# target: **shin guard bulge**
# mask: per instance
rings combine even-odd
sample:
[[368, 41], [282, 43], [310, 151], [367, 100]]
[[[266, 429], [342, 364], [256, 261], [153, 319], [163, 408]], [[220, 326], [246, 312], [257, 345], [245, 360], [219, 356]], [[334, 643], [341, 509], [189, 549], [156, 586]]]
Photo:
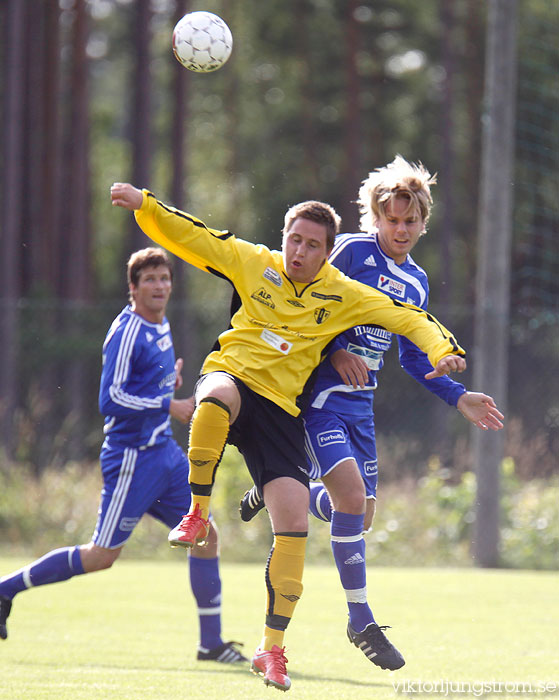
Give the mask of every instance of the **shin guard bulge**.
[[270, 650], [274, 644], [281, 647], [283, 642], [283, 634], [293, 614], [296, 605], [302, 594], [303, 589], [302, 580], [307, 536], [306, 532], [274, 533], [274, 543], [269, 556], [266, 568], [267, 606], [266, 625], [261, 649]]
[[188, 455], [190, 466], [189, 480], [192, 493], [191, 511], [199, 503], [202, 517], [206, 519], [209, 517], [209, 506], [212, 488], [214, 483], [216, 470], [221, 459], [229, 431], [229, 424], [230, 412], [227, 406], [217, 399], [210, 397], [201, 400], [194, 414], [191, 426]]

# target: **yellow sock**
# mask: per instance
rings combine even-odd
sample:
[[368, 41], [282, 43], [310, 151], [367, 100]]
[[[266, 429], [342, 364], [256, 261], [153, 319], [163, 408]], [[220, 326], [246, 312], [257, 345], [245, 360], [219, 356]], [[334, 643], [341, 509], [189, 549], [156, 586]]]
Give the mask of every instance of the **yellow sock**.
[[228, 407], [217, 399], [209, 397], [202, 400], [195, 411], [191, 426], [188, 455], [190, 466], [189, 480], [192, 493], [192, 500], [191, 511], [198, 504], [201, 509], [201, 516], [207, 519], [209, 515], [211, 493], [215, 478], [215, 474], [223, 452], [229, 431], [229, 421], [230, 413]]
[[273, 546], [268, 561], [266, 569], [267, 601], [267, 612], [263, 638], [261, 644], [261, 649], [269, 651], [273, 645], [282, 646], [285, 630], [292, 616], [296, 605], [302, 594], [303, 589], [302, 580], [307, 536], [307, 532], [297, 533], [275, 533]]
[[274, 645], [276, 645], [281, 648], [283, 647], [283, 642], [285, 630], [276, 630], [271, 628], [266, 625], [264, 628], [264, 634], [261, 642], [260, 649], [263, 650], [270, 651]]

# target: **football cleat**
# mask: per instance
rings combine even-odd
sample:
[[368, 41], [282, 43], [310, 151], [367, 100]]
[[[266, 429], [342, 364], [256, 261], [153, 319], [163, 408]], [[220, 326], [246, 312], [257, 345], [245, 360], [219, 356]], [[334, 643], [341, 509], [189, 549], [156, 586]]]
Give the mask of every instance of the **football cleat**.
[[188, 548], [192, 548], [195, 544], [203, 544], [209, 532], [209, 520], [204, 519], [201, 515], [201, 509], [198, 503], [195, 505], [194, 511], [183, 516], [181, 523], [171, 530], [168, 536], [168, 541], [172, 547], [181, 546]]
[[12, 606], [12, 600], [6, 596], [0, 595], [0, 639], [4, 640], [8, 637], [7, 631], [6, 622], [11, 610]]
[[375, 623], [371, 623], [361, 632], [356, 632], [351, 625], [351, 623], [348, 623], [347, 634], [349, 641], [362, 650], [366, 657], [373, 663], [383, 669], [392, 670], [396, 670], [404, 666], [405, 660], [399, 651], [388, 640], [383, 631], [390, 626], [380, 626]]
[[239, 510], [241, 518], [244, 522], [249, 522], [259, 511], [265, 507], [263, 499], [255, 484], [251, 489], [246, 492], [240, 502]]
[[274, 687], [283, 691], [287, 691], [291, 685], [291, 680], [287, 674], [286, 665], [288, 660], [285, 656], [285, 647], [281, 648], [274, 644], [269, 652], [257, 649], [252, 660], [251, 666], [251, 670], [254, 674], [262, 676], [265, 685]]
[[197, 660], [217, 661], [221, 663], [233, 663], [248, 662], [248, 659], [236, 648], [243, 646], [242, 643], [231, 641], [229, 642], [225, 642], [220, 645], [219, 646], [209, 650], [202, 647], [198, 647]]

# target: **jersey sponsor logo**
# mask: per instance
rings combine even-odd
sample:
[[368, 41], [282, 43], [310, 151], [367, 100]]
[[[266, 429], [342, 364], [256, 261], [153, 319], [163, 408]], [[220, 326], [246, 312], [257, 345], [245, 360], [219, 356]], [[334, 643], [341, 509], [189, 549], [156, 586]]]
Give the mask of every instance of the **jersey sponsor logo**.
[[378, 469], [377, 460], [372, 460], [364, 462], [363, 466], [365, 474], [369, 476], [374, 476], [378, 474]]
[[[287, 325], [283, 325], [281, 328], [287, 332], [292, 335], [310, 342], [314, 342], [318, 339], [316, 335], [312, 336], [303, 334], [296, 330], [290, 329]], [[277, 328], [276, 324], [268, 322], [263, 322], [262, 320], [252, 317], [248, 319], [252, 324], [266, 329], [273, 328]]]
[[267, 306], [272, 309], [275, 309], [275, 305], [270, 294], [262, 287], [256, 291], [250, 297]]
[[291, 299], [286, 299], [286, 302], [292, 305], [293, 306], [300, 308], [305, 308], [303, 304], [297, 300]]
[[379, 290], [387, 292], [393, 294], [398, 297], [404, 298], [405, 294], [406, 285], [403, 283], [381, 274], [379, 277]]
[[260, 337], [267, 343], [284, 354], [288, 354], [293, 344], [283, 338], [277, 334], [265, 328], [262, 332]]
[[163, 378], [158, 384], [159, 389], [161, 389], [166, 386], [174, 386], [174, 385], [176, 381], [176, 372], [174, 371], [170, 373]]
[[314, 310], [314, 317], [317, 324], [322, 324], [330, 315], [330, 311], [323, 307]]
[[382, 339], [390, 341], [392, 337], [392, 333], [382, 328], [374, 326], [355, 326], [354, 331], [357, 338], [362, 335], [371, 336], [377, 339]]
[[373, 255], [371, 254], [364, 260], [364, 264], [368, 266], [376, 267], [376, 261]]
[[340, 430], [331, 430], [317, 434], [317, 441], [319, 447], [323, 447], [327, 446], [331, 444], [340, 443], [345, 443], [346, 441], [344, 433]]
[[157, 344], [160, 350], [163, 352], [170, 348], [172, 345], [171, 336], [167, 334], [158, 340], [157, 339]]
[[139, 517], [133, 518], [123, 517], [120, 522], [119, 527], [121, 531], [127, 532], [131, 532], [136, 526], [140, 519]]
[[367, 348], [350, 343], [347, 346], [347, 351], [361, 358], [366, 363], [368, 370], [376, 371], [380, 369], [380, 368], [384, 352]]
[[343, 300], [342, 296], [338, 295], [328, 295], [317, 292], [312, 290], [311, 295], [311, 296], [322, 300], [329, 300], [333, 301], [342, 302]]
[[280, 275], [277, 271], [270, 267], [267, 267], [263, 273], [263, 277], [277, 286], [281, 287], [283, 283]]
[[407, 296], [406, 303], [417, 305], [415, 301], [412, 298], [408, 297]]

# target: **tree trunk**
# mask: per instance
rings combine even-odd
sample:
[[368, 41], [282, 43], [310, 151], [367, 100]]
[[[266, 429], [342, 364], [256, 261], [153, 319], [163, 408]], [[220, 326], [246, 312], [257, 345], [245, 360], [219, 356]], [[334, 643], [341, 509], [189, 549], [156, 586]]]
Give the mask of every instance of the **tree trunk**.
[[66, 162], [62, 192], [66, 209], [63, 231], [64, 241], [61, 251], [61, 277], [63, 281], [62, 298], [67, 302], [62, 312], [64, 332], [71, 351], [71, 358], [63, 365], [63, 386], [66, 399], [67, 415], [64, 431], [67, 437], [62, 456], [77, 459], [81, 457], [85, 424], [85, 401], [88, 400], [84, 372], [84, 362], [80, 351], [81, 339], [86, 332], [84, 313], [84, 305], [89, 296], [90, 264], [90, 234], [89, 209], [90, 205], [89, 166], [89, 146], [88, 69], [86, 51], [88, 33], [86, 0], [76, 0], [74, 20], [72, 31], [72, 67], [70, 79], [70, 99], [69, 124], [67, 129]]
[[[509, 306], [510, 265], [512, 230], [512, 185], [513, 179], [516, 70], [516, 0], [489, 0], [486, 51], [485, 96], [486, 110], [483, 121], [482, 148], [482, 170], [480, 184], [478, 271], [476, 283], [474, 370], [474, 386], [493, 396], [501, 410], [506, 410], [507, 391]], [[496, 566], [499, 562], [499, 476], [504, 447], [504, 433], [484, 432], [474, 428], [474, 461], [477, 472], [477, 491], [474, 551], [477, 564], [484, 567]]]
[[5, 9], [6, 84], [4, 88], [3, 154], [4, 158], [3, 191], [3, 204], [1, 213], [2, 245], [0, 284], [0, 328], [3, 350], [0, 365], [0, 423], [2, 444], [8, 455], [12, 454], [15, 446], [13, 418], [17, 395], [18, 363], [18, 322], [17, 303], [19, 296], [20, 262], [19, 217], [23, 204], [22, 188], [23, 184], [23, 121], [24, 86], [21, 77], [24, 72], [24, 57], [27, 50], [27, 44], [24, 39], [25, 4], [19, 0], [9, 0]]
[[[135, 67], [132, 73], [132, 99], [131, 122], [132, 160], [132, 183], [139, 187], [151, 187], [151, 101], [150, 97], [151, 85], [150, 54], [150, 43], [151, 35], [150, 24], [152, 13], [150, 0], [137, 0], [135, 10], [134, 34], [130, 44], [135, 48]], [[126, 258], [133, 251], [151, 244], [149, 240], [137, 225], [132, 216], [128, 249], [126, 253]]]
[[[442, 62], [445, 72], [441, 110], [441, 134], [442, 144], [438, 183], [439, 196], [440, 226], [438, 239], [440, 255], [440, 285], [437, 296], [437, 316], [446, 323], [450, 323], [450, 313], [453, 289], [453, 245], [455, 238], [455, 211], [453, 191], [455, 181], [454, 168], [453, 118], [454, 98], [453, 84], [455, 67], [455, 57], [453, 48], [455, 43], [454, 30], [455, 21], [453, 5], [445, 0], [441, 0], [439, 10], [442, 41]], [[450, 434], [450, 423], [451, 413], [446, 403], [438, 401], [435, 408], [433, 425], [431, 429], [433, 443], [437, 444], [442, 466], [450, 467], [452, 452]]]
[[359, 36], [359, 27], [354, 15], [357, 5], [357, 0], [347, 0], [345, 8], [346, 68], [346, 85], [345, 104], [346, 108], [344, 124], [344, 157], [345, 161], [343, 179], [343, 198], [340, 213], [343, 220], [344, 230], [353, 231], [358, 230], [358, 211], [353, 203], [356, 198], [359, 184], [363, 176], [361, 172], [362, 166], [360, 157], [361, 135], [359, 113], [359, 78], [357, 70], [356, 54], [358, 50]]

